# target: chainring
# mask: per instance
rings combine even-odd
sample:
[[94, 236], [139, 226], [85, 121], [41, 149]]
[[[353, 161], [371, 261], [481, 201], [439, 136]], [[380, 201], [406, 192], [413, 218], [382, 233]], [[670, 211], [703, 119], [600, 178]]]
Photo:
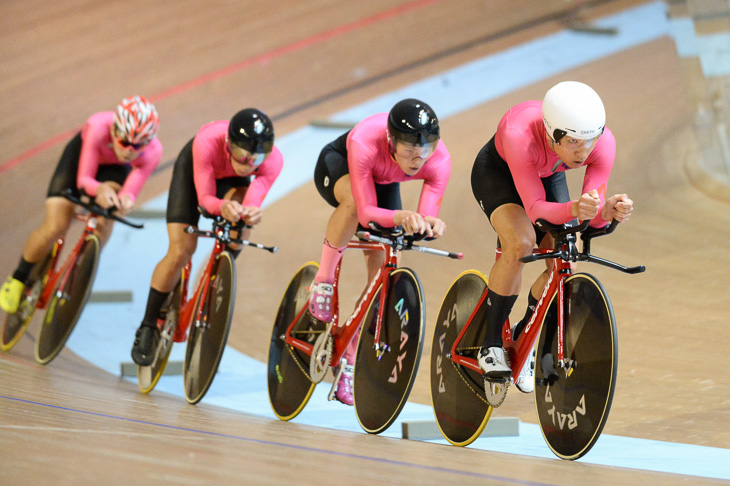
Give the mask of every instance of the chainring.
[[491, 381], [484, 378], [484, 386], [487, 403], [494, 408], [499, 407], [505, 400], [510, 383], [510, 380], [502, 381]]
[[318, 384], [323, 380], [330, 368], [333, 349], [332, 336], [330, 333], [332, 322], [327, 327], [325, 331], [318, 336], [314, 344], [310, 361], [310, 379], [314, 384]]

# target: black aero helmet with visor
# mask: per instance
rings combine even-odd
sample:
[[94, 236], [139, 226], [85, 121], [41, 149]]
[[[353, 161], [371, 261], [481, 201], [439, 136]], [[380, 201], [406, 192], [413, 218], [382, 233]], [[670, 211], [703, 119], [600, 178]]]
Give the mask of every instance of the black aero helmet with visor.
[[411, 148], [419, 148], [420, 158], [428, 158], [436, 148], [440, 137], [439, 121], [434, 111], [427, 103], [414, 99], [404, 99], [393, 106], [389, 113], [388, 120], [388, 135], [391, 151], [397, 154], [397, 144], [401, 143]]
[[247, 108], [240, 111], [233, 116], [229, 123], [226, 148], [233, 159], [240, 163], [244, 163], [255, 166], [259, 166], [273, 149], [274, 141], [274, 127], [268, 116], [259, 110], [252, 108]]

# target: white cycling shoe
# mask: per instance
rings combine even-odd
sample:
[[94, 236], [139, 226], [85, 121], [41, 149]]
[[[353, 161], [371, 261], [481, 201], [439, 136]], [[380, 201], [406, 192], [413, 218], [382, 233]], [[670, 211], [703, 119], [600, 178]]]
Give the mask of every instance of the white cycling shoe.
[[477, 359], [480, 369], [484, 372], [484, 377], [488, 380], [509, 380], [511, 373], [511, 369], [506, 363], [504, 349], [499, 347], [480, 348]]
[[524, 393], [533, 393], [535, 386], [535, 376], [536, 354], [534, 347], [531, 353], [523, 367], [515, 383], [515, 384], [520, 391]]

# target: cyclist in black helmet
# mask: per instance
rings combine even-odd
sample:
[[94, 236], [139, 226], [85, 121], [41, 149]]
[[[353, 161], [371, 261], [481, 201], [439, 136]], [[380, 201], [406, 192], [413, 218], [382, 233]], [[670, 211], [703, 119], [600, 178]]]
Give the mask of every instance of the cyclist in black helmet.
[[[426, 234], [431, 237], [442, 237], [447, 225], [437, 217], [451, 170], [451, 158], [440, 137], [439, 121], [433, 109], [423, 101], [406, 99], [395, 104], [389, 113], [380, 113], [367, 118], [321, 150], [314, 174], [314, 182], [321, 196], [335, 209], [327, 225], [319, 270], [311, 286], [309, 309], [312, 316], [324, 322], [330, 322], [333, 318], [331, 304], [335, 269], [347, 244], [353, 236], [359, 223], [365, 227], [372, 221], [388, 228], [401, 225], [406, 232]], [[353, 405], [352, 388], [355, 338], [344, 355], [348, 362], [341, 376], [336, 395], [338, 400], [349, 405]], [[400, 182], [414, 179], [424, 180], [417, 211], [402, 209], [399, 187]], [[365, 253], [369, 282], [380, 267], [383, 253]]]
[[[203, 126], [181, 151], [174, 166], [168, 199], [166, 216], [169, 244], [167, 254], [157, 265], [153, 274], [144, 318], [136, 334], [131, 356], [136, 364], [146, 366], [151, 363], [159, 334], [158, 322], [165, 322], [160, 309], [178, 281], [182, 269], [192, 256], [197, 246], [197, 236], [185, 233], [184, 229], [189, 225], [197, 227], [199, 219], [198, 205], [204, 207], [209, 213], [222, 216], [233, 223], [242, 220], [253, 227], [261, 221], [261, 206], [269, 190], [281, 171], [283, 164], [282, 154], [274, 145], [274, 127], [269, 117], [257, 109], [247, 108], [236, 113], [230, 121], [216, 121]], [[248, 239], [250, 229], [244, 229], [240, 238]], [[234, 257], [241, 250], [233, 248]]]

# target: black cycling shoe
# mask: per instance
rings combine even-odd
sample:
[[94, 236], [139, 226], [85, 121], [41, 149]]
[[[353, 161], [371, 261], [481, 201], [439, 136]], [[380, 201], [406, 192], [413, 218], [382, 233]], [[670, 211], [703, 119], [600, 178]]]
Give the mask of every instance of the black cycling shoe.
[[140, 366], [148, 366], [152, 364], [160, 334], [158, 328], [147, 326], [142, 324], [136, 332], [135, 339], [131, 353], [132, 358], [135, 363]]

